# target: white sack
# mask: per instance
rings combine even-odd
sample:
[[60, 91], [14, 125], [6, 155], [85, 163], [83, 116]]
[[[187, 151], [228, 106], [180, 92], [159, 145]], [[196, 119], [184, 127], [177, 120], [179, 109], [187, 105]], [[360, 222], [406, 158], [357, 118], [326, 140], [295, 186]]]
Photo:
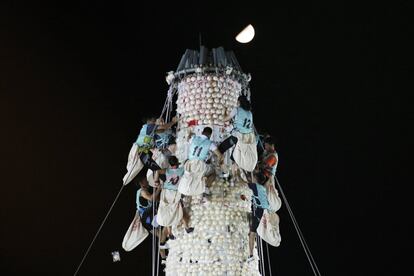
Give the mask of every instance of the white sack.
[[258, 235], [265, 241], [269, 244], [276, 247], [280, 246], [281, 238], [279, 230], [279, 217], [276, 213], [272, 212], [270, 213], [265, 209], [257, 230], [256, 230]]
[[236, 136], [238, 139], [233, 152], [233, 157], [237, 165], [242, 169], [249, 172], [253, 171], [256, 166], [258, 159], [256, 140], [254, 133], [253, 132], [248, 134], [241, 134], [239, 132]]
[[140, 158], [140, 154], [138, 152], [138, 146], [134, 143], [129, 153], [128, 158], [127, 168], [127, 172], [123, 178], [123, 185], [126, 185], [135, 178], [142, 169], [144, 166]]
[[147, 230], [143, 227], [141, 221], [140, 222], [140, 217], [137, 211], [132, 222], [131, 223], [123, 239], [122, 246], [125, 251], [130, 251], [132, 250], [140, 244], [149, 234]]
[[181, 179], [178, 186], [178, 191], [182, 194], [189, 196], [193, 196], [202, 194], [205, 190], [205, 183], [202, 179], [208, 168], [204, 161], [200, 160], [188, 160], [184, 165], [184, 174]]
[[277, 212], [281, 207], [282, 203], [281, 197], [280, 199], [277, 189], [275, 187], [275, 186], [268, 182], [265, 186], [266, 186], [267, 197], [270, 207], [271, 211]]
[[183, 216], [183, 211], [182, 206], [180, 202], [181, 195], [178, 191], [163, 189], [161, 193], [157, 216], [157, 223], [162, 226], [173, 226], [179, 224]]

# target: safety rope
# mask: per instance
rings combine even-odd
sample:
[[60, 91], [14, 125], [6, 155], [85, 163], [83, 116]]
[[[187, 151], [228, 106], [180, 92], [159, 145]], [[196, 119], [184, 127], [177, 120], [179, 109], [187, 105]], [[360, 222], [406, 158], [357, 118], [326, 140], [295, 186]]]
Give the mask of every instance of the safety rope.
[[264, 255], [263, 250], [263, 246], [262, 239], [263, 238], [259, 237], [260, 245], [261, 258], [261, 262], [263, 274], [263, 276], [266, 276], [265, 263]]
[[257, 234], [256, 239], [257, 246], [259, 259], [258, 263], [261, 276], [262, 275], [263, 275], [262, 257], [261, 255], [260, 244], [260, 236], [258, 235]]
[[152, 256], [152, 276], [156, 275], [155, 274], [155, 228], [154, 224], [155, 208], [155, 200], [154, 202], [155, 196], [155, 190], [153, 190], [152, 197], [153, 201], [152, 208], [152, 219], [151, 223], [152, 227], [152, 252], [151, 250]]
[[268, 245], [266, 242], [266, 249], [267, 257], [269, 272], [270, 276], [272, 276], [272, 270], [270, 260], [270, 255]]
[[161, 227], [159, 227], [158, 236], [158, 240], [157, 255], [157, 265], [156, 276], [159, 276], [159, 271], [160, 259], [159, 261], [160, 257], [160, 245], [161, 231]]
[[259, 258], [258, 264], [259, 266], [259, 271], [260, 275], [263, 275], [263, 271], [261, 263], [262, 259], [260, 252], [259, 237], [260, 239], [259, 235], [256, 234], [256, 240], [257, 254]]
[[173, 102], [172, 104], [173, 97], [175, 93], [175, 87], [172, 85], [171, 85], [168, 90], [166, 100], [164, 104], [162, 115], [161, 114], [160, 119], [164, 113], [165, 110], [165, 122], [167, 122], [170, 120], [172, 108]]
[[[109, 209], [104, 218], [102, 222], [90, 244], [83, 257], [74, 274], [74, 276], [76, 276], [78, 273], [82, 265], [94, 243], [104, 225], [120, 195], [125, 185], [122, 185], [112, 204]], [[132, 168], [129, 174], [128, 175], [127, 179], [129, 178], [134, 168], [137, 163], [135, 163]]]
[[298, 236], [306, 255], [311, 267], [314, 274], [314, 275], [321, 276], [320, 272], [310, 250], [302, 233], [294, 215], [292, 210], [291, 209], [286, 197], [280, 184], [276, 176], [274, 177], [278, 186], [280, 192], [285, 203], [287, 209], [291, 218]]

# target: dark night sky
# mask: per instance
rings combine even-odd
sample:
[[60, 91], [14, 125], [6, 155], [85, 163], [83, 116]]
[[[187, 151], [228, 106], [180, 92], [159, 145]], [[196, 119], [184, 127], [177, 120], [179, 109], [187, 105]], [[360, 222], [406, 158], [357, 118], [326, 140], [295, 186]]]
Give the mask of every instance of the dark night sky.
[[[276, 137], [280, 159], [279, 178], [309, 245], [323, 275], [401, 275], [408, 258], [402, 251], [410, 249], [408, 224], [409, 194], [403, 190], [412, 184], [408, 158], [413, 110], [404, 94], [413, 92], [402, 83], [413, 70], [404, 53], [409, 49], [408, 1], [394, 6], [354, 6], [350, 4], [313, 4], [289, 1], [273, 3], [271, 7], [254, 1], [248, 6], [236, 4], [224, 6], [195, 1], [190, 4], [132, 1], [55, 1], [41, 4], [34, 1], [25, 4], [17, 2], [0, 4], [0, 134], [1, 178], [0, 275], [72, 275], [120, 187], [130, 146], [138, 133], [143, 115], [160, 113], [166, 94], [165, 72], [175, 69], [186, 48], [198, 48], [198, 33], [202, 32], [203, 42], [208, 48], [221, 46], [234, 50], [244, 71], [252, 74], [252, 88], [255, 123], [260, 131], [267, 131]], [[135, 212], [135, 188], [131, 185], [125, 189], [78, 275], [149, 275], [151, 270], [150, 239], [129, 254], [121, 251], [121, 240]], [[280, 209], [282, 242], [280, 248], [271, 248], [273, 275], [312, 275], [286, 209]], [[249, 22], [256, 27], [256, 36], [252, 43], [245, 45], [237, 44], [233, 37]], [[120, 250], [122, 262], [112, 263], [110, 252]]]

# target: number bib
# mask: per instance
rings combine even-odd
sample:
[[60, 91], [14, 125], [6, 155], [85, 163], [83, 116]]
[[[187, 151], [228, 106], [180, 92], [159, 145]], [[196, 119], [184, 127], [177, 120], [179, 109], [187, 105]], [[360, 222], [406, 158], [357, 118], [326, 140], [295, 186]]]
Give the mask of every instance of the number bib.
[[238, 106], [237, 111], [235, 118], [235, 129], [241, 133], [244, 134], [251, 133], [252, 131], [253, 121], [253, 117], [251, 112], [250, 111], [246, 111], [243, 109], [239, 107]]
[[184, 168], [179, 168], [175, 169], [167, 169], [166, 172], [166, 180], [164, 184], [164, 189], [175, 190], [177, 190], [178, 183], [180, 179], [184, 173]]
[[212, 142], [208, 139], [203, 138], [199, 136], [195, 136], [192, 141], [191, 145], [190, 146], [189, 156], [189, 160], [203, 160], [205, 161], [208, 157], [209, 149]]

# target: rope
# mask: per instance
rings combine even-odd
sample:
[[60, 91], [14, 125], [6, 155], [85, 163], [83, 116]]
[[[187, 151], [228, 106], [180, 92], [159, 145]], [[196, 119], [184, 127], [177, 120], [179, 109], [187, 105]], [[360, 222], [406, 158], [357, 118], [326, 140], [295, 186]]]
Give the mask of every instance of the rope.
[[270, 276], [272, 276], [272, 272], [270, 260], [270, 257], [268, 245], [266, 242], [266, 247], [267, 257], [269, 272]]
[[260, 247], [260, 238], [257, 234], [256, 241], [258, 250], [259, 260], [259, 264], [258, 262], [259, 268], [261, 275], [263, 275], [263, 267], [261, 263], [262, 261], [262, 259]]
[[286, 197], [280, 184], [276, 176], [275, 175], [275, 179], [282, 196], [285, 203], [288, 211], [293, 223], [298, 236], [306, 255], [311, 267], [314, 274], [315, 275], [321, 276], [320, 272], [310, 250], [302, 233], [294, 215], [291, 209]]
[[157, 258], [157, 268], [156, 275], [159, 276], [159, 268], [160, 262], [159, 264], [160, 252], [160, 243], [161, 231], [161, 227], [159, 227], [158, 236], [158, 243]]
[[172, 84], [168, 90], [166, 100], [164, 104], [163, 110], [161, 114], [160, 119], [163, 115], [165, 111], [165, 120], [167, 123], [170, 119], [171, 112], [172, 110], [172, 101], [174, 94], [175, 91], [173, 86]]
[[261, 237], [259, 237], [260, 244], [261, 258], [261, 263], [262, 267], [263, 275], [264, 276], [266, 275], [265, 264], [263, 249], [263, 245]]
[[153, 201], [152, 208], [152, 222], [151, 220], [152, 228], [152, 276], [156, 275], [155, 274], [155, 233], [155, 227], [153, 222], [155, 215], [155, 190], [154, 188], [152, 195], [152, 203]]
[[76, 276], [78, 273], [83, 263], [86, 258], [96, 239], [105, 223], [109, 215], [118, 199], [122, 191], [125, 186], [123, 184], [119, 191], [112, 204], [102, 222], [91, 243], [90, 244], [83, 257], [74, 274], [74, 276]]

